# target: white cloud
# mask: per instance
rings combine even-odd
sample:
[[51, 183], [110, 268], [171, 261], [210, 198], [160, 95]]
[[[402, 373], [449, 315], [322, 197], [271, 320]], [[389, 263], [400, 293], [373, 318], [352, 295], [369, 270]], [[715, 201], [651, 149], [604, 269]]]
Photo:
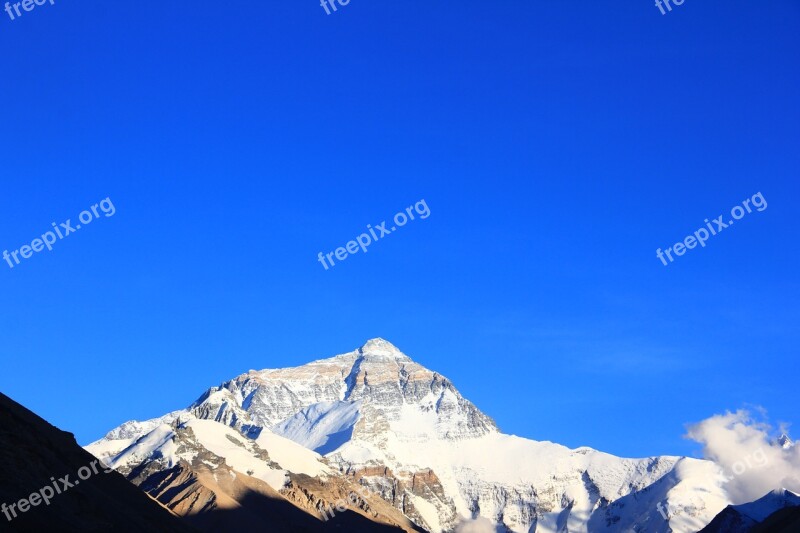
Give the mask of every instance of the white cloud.
[[[688, 427], [687, 437], [703, 445], [703, 457], [719, 464], [727, 481], [724, 486], [734, 504], [749, 502], [759, 498], [774, 489], [785, 488], [800, 494], [800, 446], [796, 445], [784, 448], [777, 443], [773, 429], [767, 422], [756, 420], [748, 410], [740, 410], [733, 413], [728, 412], [723, 415], [716, 415]], [[764, 410], [759, 410], [762, 417]], [[785, 433], [785, 426], [780, 428]]]

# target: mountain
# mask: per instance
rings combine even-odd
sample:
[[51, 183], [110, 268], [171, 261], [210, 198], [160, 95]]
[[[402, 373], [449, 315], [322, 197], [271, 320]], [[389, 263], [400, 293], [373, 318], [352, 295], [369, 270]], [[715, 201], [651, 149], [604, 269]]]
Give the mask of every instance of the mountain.
[[[711, 462], [682, 457], [620, 458], [584, 447], [573, 450], [550, 442], [535, 441], [501, 433], [494, 421], [461, 395], [449, 379], [420, 365], [384, 339], [372, 339], [355, 351], [292, 368], [250, 371], [207, 391], [185, 409], [146, 422], [127, 422], [86, 448], [180, 514], [202, 511], [200, 497], [191, 499], [192, 506], [175, 497], [175, 491], [158, 489], [156, 481], [171, 475], [193, 476], [206, 499], [223, 494], [242, 507], [237, 491], [211, 483], [208, 476], [234, 477], [275, 497], [275, 492], [297, 507], [311, 513], [331, 505], [334, 496], [361, 489], [366, 496], [347, 510], [407, 530], [414, 525], [432, 532], [453, 531], [464, 521], [482, 517], [496, 524], [498, 531], [529, 532], [695, 532], [705, 526], [730, 502], [722, 486], [721, 470]], [[341, 483], [333, 495], [319, 491]]]
[[0, 518], [0, 531], [46, 531], [73, 532], [107, 531], [134, 532], [144, 531], [183, 532], [194, 531], [175, 515], [161, 506], [115, 472], [105, 473], [106, 468], [76, 443], [73, 435], [59, 430], [5, 395], [0, 394], [0, 500], [2, 511]]
[[[704, 528], [700, 533], [753, 533], [757, 531], [777, 531], [784, 523], [798, 525], [798, 512], [800, 512], [800, 496], [788, 490], [780, 489], [771, 492], [753, 502], [737, 505], [729, 505]], [[799, 531], [800, 529], [788, 529], [785, 531]]]
[[[182, 416], [167, 415], [172, 424], [160, 423], [141, 437], [105, 440], [88, 447], [93, 453], [167, 507], [204, 531], [258, 527], [267, 522], [273, 531], [321, 531], [345, 523], [351, 531], [417, 531], [408, 519], [377, 496], [364, 492], [354, 483], [343, 479], [317, 454], [266, 429], [255, 439], [250, 439], [228, 426], [212, 420], [200, 419], [188, 413]], [[329, 523], [321, 520], [323, 510], [343, 499], [347, 500], [350, 493], [358, 496], [358, 505], [328, 517]]]

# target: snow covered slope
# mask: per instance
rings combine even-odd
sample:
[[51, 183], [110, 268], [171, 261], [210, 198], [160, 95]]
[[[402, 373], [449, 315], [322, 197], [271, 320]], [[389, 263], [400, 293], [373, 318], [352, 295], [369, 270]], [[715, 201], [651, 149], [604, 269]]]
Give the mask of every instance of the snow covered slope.
[[[253, 471], [255, 476], [280, 491], [280, 476], [300, 471], [321, 479], [342, 476], [367, 486], [420, 526], [431, 531], [452, 531], [463, 519], [487, 518], [511, 532], [696, 532], [730, 503], [722, 487], [721, 471], [711, 462], [675, 457], [622, 459], [587, 448], [573, 450], [548, 442], [539, 442], [500, 433], [494, 422], [460, 394], [446, 377], [420, 366], [384, 339], [372, 339], [355, 351], [292, 368], [248, 372], [207, 391], [184, 411], [170, 414], [173, 425], [185, 416], [201, 447]], [[136, 447], [156, 450], [167, 466], [188, 453], [169, 445], [170, 429], [163, 427], [164, 420], [126, 423], [87, 448], [114, 465], [128, 467], [149, 457]], [[228, 451], [219, 443], [245, 437], [252, 443]], [[260, 448], [280, 467], [258, 465]], [[134, 439], [143, 437], [148, 441], [133, 446]], [[325, 457], [304, 455], [316, 452]]]
[[335, 450], [351, 439], [354, 426], [360, 416], [360, 401], [348, 402], [323, 402], [315, 404], [303, 409], [292, 417], [274, 426], [276, 432], [302, 445], [319, 453], [324, 454]]
[[771, 516], [782, 510], [794, 507], [800, 507], [800, 496], [785, 489], [777, 489], [754, 501], [749, 503], [728, 506], [703, 529], [701, 533], [748, 533]]
[[800, 495], [784, 489], [779, 489], [770, 492], [761, 498], [753, 502], [732, 506], [736, 510], [741, 514], [749, 517], [757, 522], [761, 522], [776, 511], [788, 507], [800, 506]]
[[[273, 531], [322, 531], [344, 527], [352, 531], [374, 531], [413, 532], [417, 530], [407, 518], [376, 495], [359, 491], [361, 487], [345, 479], [318, 454], [266, 429], [253, 439], [218, 421], [199, 419], [185, 411], [174, 417], [171, 424], [154, 425], [153, 421], [127, 427], [141, 427], [144, 434], [138, 438], [116, 433], [121, 439], [104, 438], [86, 448], [174, 512], [185, 517], [193, 525], [204, 531], [230, 530], [269, 527]], [[360, 494], [358, 507], [338, 516], [331, 524], [322, 523], [322, 511], [352, 493]]]

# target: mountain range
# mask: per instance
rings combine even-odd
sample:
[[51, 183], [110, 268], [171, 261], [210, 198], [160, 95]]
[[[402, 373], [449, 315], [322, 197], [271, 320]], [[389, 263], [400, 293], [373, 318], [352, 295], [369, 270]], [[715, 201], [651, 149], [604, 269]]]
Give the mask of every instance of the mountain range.
[[[128, 421], [85, 448], [198, 529], [249, 527], [269, 521], [277, 531], [314, 531], [343, 526], [355, 531], [463, 531], [560, 532], [698, 532], [730, 506], [720, 468], [713, 462], [680, 456], [621, 458], [586, 447], [572, 449], [546, 441], [536, 441], [502, 433], [493, 420], [460, 394], [448, 378], [418, 364], [386, 340], [373, 338], [354, 351], [293, 368], [249, 371], [206, 391], [187, 407], [147, 421]], [[781, 508], [774, 500], [761, 506], [776, 511]]]

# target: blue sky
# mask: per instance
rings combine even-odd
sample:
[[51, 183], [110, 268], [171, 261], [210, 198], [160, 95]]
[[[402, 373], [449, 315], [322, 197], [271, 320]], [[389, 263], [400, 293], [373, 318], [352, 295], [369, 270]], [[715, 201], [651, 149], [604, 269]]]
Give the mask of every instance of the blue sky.
[[[697, 447], [683, 439], [684, 424], [748, 405], [764, 406], [773, 421], [800, 422], [796, 401], [800, 332], [798, 263], [800, 126], [800, 4], [787, 0], [773, 2], [688, 0], [665, 16], [650, 2], [382, 2], [354, 0], [329, 16], [316, 2], [76, 2], [56, 0], [12, 20], [0, 11], [0, 90], [3, 94], [0, 251], [17, 249], [108, 196], [117, 210], [12, 268], [0, 261], [0, 389], [87, 444], [126, 419], [153, 417], [187, 405], [208, 387], [251, 369], [291, 366], [352, 350], [371, 337], [385, 337], [421, 363], [444, 374], [507, 433], [632, 456], [693, 453]], [[326, 271], [316, 259], [423, 198], [432, 213]], [[760, 191], [769, 208], [749, 215], [665, 268], [655, 255]]]

